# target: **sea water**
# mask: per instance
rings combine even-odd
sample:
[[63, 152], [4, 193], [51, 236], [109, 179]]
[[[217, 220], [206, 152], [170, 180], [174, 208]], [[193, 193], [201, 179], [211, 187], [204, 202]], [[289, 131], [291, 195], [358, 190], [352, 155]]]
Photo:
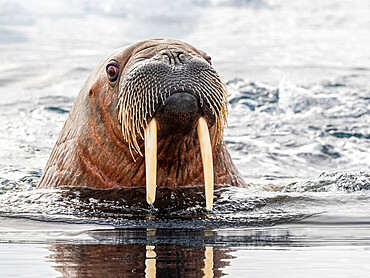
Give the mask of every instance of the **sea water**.
[[[0, 1], [0, 223], [0, 277], [213, 277], [228, 275], [232, 277], [368, 277], [370, 269], [370, 78], [370, 3], [366, 1], [287, 1], [240, 0], [156, 1], [17, 1]], [[123, 198], [113, 199], [92, 192], [34, 189], [49, 155], [77, 95], [88, 75], [101, 59], [116, 49], [152, 37], [177, 38], [188, 42], [207, 52], [212, 58], [213, 65], [224, 79], [229, 91], [230, 113], [224, 139], [235, 163], [248, 184], [247, 188], [217, 188], [213, 213], [205, 213], [203, 195], [178, 203], [175, 192], [164, 207], [130, 203]]]

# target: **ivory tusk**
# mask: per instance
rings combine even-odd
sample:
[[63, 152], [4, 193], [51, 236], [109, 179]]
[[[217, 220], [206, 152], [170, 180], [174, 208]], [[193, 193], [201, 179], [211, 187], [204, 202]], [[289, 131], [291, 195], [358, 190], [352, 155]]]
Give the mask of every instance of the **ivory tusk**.
[[157, 160], [157, 124], [155, 119], [153, 118], [149, 123], [145, 130], [145, 156], [146, 178], [146, 198], [147, 202], [151, 205], [154, 203], [156, 195], [156, 182]]
[[198, 122], [197, 129], [198, 134], [200, 143], [200, 147], [203, 165], [204, 177], [205, 185], [206, 205], [207, 211], [211, 211], [213, 207], [213, 201], [214, 183], [213, 170], [212, 151], [209, 133], [208, 127], [205, 118], [201, 117]]

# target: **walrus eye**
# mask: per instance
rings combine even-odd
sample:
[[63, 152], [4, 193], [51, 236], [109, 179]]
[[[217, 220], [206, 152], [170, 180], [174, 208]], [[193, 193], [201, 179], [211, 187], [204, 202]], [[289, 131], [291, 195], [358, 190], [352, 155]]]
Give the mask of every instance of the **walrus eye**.
[[210, 56], [206, 55], [204, 56], [206, 57], [204, 57], [207, 62], [211, 65], [212, 65], [211, 58]]
[[119, 71], [118, 65], [116, 64], [108, 64], [106, 68], [106, 70], [109, 80], [113, 82], [114, 81], [117, 79]]

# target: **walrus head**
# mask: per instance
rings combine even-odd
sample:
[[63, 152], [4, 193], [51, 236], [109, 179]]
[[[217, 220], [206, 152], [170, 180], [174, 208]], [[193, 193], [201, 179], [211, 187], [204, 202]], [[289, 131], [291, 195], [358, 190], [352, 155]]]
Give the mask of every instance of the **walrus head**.
[[207, 208], [212, 209], [214, 179], [219, 184], [243, 185], [240, 175], [233, 164], [222, 140], [223, 130], [226, 124], [227, 112], [227, 91], [218, 74], [211, 64], [211, 58], [202, 51], [186, 43], [176, 40], [153, 39], [140, 42], [124, 49], [120, 49], [102, 61], [90, 76], [77, 99], [49, 160], [39, 186], [44, 187], [63, 185], [84, 186], [96, 188], [114, 188], [122, 186], [147, 186], [147, 202], [151, 204], [155, 201], [156, 186], [163, 187], [187, 186], [205, 184]]
[[210, 57], [202, 53], [196, 52], [183, 42], [181, 45], [176, 44], [168, 46], [158, 52], [158, 50], [147, 49], [136, 54], [126, 66], [120, 78], [116, 79], [119, 65], [113, 60], [107, 65], [107, 73], [112, 82], [119, 81], [119, 118], [122, 124], [122, 131], [126, 141], [131, 149], [142, 155], [140, 148], [137, 142], [137, 135], [143, 137], [143, 133], [152, 119], [159, 121], [160, 131], [164, 134], [181, 134], [185, 135], [194, 131], [200, 117], [204, 117], [211, 128], [216, 123], [216, 131], [214, 135], [213, 144], [217, 143], [221, 138], [227, 115], [227, 92], [217, 73], [210, 64]]

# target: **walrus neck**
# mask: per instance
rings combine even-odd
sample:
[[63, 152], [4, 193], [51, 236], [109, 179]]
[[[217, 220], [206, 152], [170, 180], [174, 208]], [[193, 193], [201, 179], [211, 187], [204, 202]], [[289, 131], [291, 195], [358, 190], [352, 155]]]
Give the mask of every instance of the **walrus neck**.
[[157, 186], [174, 187], [181, 186], [198, 185], [204, 183], [201, 153], [198, 137], [195, 131], [187, 135], [180, 135], [176, 134], [158, 138], [158, 150], [157, 155], [158, 163]]

